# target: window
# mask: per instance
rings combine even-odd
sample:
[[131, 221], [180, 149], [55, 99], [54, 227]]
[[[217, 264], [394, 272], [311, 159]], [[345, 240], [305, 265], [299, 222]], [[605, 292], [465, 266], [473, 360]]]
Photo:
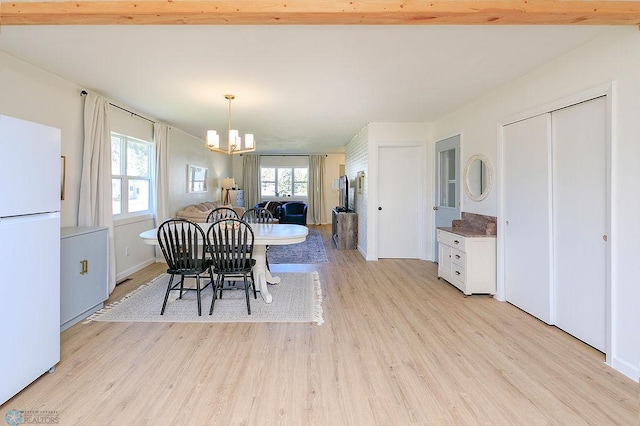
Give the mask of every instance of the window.
[[439, 207], [448, 207], [455, 208], [457, 199], [456, 188], [456, 148], [452, 148], [445, 151], [440, 151], [440, 165], [439, 163], [440, 170]]
[[261, 197], [287, 197], [291, 196], [306, 197], [308, 194], [308, 167], [261, 167]]
[[114, 215], [125, 215], [133, 213], [151, 213], [152, 163], [153, 143], [115, 133], [111, 133], [112, 192], [112, 211]]

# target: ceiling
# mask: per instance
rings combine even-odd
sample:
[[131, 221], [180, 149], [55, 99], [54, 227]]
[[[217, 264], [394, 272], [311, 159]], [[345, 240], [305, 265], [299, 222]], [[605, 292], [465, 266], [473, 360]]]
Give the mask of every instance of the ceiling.
[[369, 122], [428, 122], [433, 121], [602, 34], [612, 27], [593, 26], [189, 26], [2, 26], [0, 33], [0, 50], [108, 98], [116, 103], [203, 139], [208, 128], [227, 134], [227, 93], [236, 95], [232, 108], [232, 125], [242, 133], [254, 133], [259, 153], [320, 153], [343, 152], [345, 143]]

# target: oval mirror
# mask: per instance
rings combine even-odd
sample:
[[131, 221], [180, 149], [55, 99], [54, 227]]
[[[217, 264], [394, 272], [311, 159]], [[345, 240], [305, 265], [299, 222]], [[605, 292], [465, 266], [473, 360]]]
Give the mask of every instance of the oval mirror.
[[466, 193], [471, 200], [480, 201], [486, 198], [493, 184], [493, 171], [490, 163], [487, 157], [481, 154], [476, 154], [471, 157], [466, 164], [464, 180]]

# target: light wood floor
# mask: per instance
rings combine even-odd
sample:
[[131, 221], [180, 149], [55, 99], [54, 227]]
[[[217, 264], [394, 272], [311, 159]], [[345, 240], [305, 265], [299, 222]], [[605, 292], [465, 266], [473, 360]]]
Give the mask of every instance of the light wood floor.
[[[54, 374], [46, 374], [1, 407], [2, 418], [9, 409], [57, 411], [61, 425], [139, 425], [278, 424], [315, 425], [474, 424], [637, 425], [639, 420], [639, 385], [603, 364], [604, 355], [557, 329], [543, 323], [512, 306], [481, 295], [466, 297], [446, 282], [438, 280], [434, 263], [414, 260], [384, 260], [367, 263], [357, 251], [337, 251], [331, 244], [329, 226], [321, 228], [330, 263], [310, 266], [272, 265], [274, 271], [318, 270], [323, 286], [325, 324], [211, 324], [113, 323], [95, 322], [73, 326], [61, 335], [61, 360]], [[114, 291], [111, 302], [163, 271], [158, 263], [138, 273]]]

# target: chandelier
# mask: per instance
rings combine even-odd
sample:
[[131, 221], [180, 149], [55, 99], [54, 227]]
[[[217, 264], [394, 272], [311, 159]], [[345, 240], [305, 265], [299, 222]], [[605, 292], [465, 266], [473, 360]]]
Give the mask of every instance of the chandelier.
[[242, 139], [239, 135], [238, 130], [233, 130], [231, 127], [231, 101], [236, 97], [230, 93], [223, 96], [228, 100], [228, 140], [226, 149], [220, 148], [220, 135], [214, 130], [207, 130], [206, 146], [210, 151], [224, 153], [231, 155], [255, 151], [254, 134], [245, 134], [244, 141], [244, 149], [242, 146]]

